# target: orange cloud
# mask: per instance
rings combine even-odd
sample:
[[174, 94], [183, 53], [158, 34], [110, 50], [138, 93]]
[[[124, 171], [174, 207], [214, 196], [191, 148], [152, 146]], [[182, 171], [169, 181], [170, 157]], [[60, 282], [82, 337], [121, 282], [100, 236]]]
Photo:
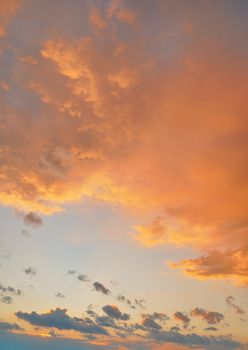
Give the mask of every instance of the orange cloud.
[[20, 4], [21, 0], [11, 0], [7, 1], [3, 0], [0, 0], [0, 38], [4, 36], [6, 33], [6, 27], [11, 18], [16, 12]]
[[[50, 22], [40, 29], [42, 34], [39, 40], [30, 33], [29, 44], [34, 48], [31, 54], [24, 46], [13, 51], [13, 67], [5, 72], [16, 89], [4, 92], [1, 98], [0, 151], [0, 203], [25, 210], [52, 213], [63, 209], [63, 204], [89, 196], [112, 203], [117, 202], [129, 208], [135, 207], [165, 218], [166, 230], [162, 222], [149, 225], [137, 225], [138, 234], [136, 238], [148, 247], [169, 242], [202, 247], [227, 249], [235, 244], [232, 251], [214, 253], [197, 259], [186, 260], [179, 265], [191, 276], [244, 278], [245, 272], [237, 251], [246, 262], [246, 250], [241, 247], [247, 246], [247, 197], [248, 193], [247, 176], [247, 57], [245, 32], [234, 36], [235, 26], [231, 24], [240, 23], [233, 13], [221, 10], [221, 4], [215, 12], [209, 2], [200, 2], [197, 17], [194, 8], [178, 2], [141, 6], [139, 2], [127, 6], [127, 2], [113, 1], [97, 9], [93, 7], [86, 14], [84, 31], [78, 35], [65, 35], [46, 30]], [[92, 29], [105, 28], [105, 20], [109, 26], [98, 35], [92, 34]], [[223, 259], [224, 273], [218, 270], [218, 259]], [[228, 274], [228, 261], [234, 263]], [[219, 12], [225, 14], [220, 18], [214, 14]], [[154, 23], [159, 23], [159, 30], [155, 29]], [[133, 25], [139, 19], [139, 28]]]
[[220, 279], [225, 279], [229, 278], [234, 281], [237, 285], [241, 285], [248, 286], [248, 252], [247, 248], [242, 248], [240, 249], [222, 251], [213, 251], [209, 253], [198, 258], [193, 259], [189, 259], [183, 260], [178, 263], [170, 263], [170, 266], [174, 268], [179, 268], [183, 270], [185, 274], [200, 279], [204, 280], [214, 278]]
[[134, 237], [135, 239], [145, 246], [150, 247], [162, 244], [165, 244], [167, 241], [167, 231], [164, 220], [160, 217], [156, 217], [151, 223], [150, 225], [145, 225], [141, 226], [139, 225], [135, 226], [137, 233]]

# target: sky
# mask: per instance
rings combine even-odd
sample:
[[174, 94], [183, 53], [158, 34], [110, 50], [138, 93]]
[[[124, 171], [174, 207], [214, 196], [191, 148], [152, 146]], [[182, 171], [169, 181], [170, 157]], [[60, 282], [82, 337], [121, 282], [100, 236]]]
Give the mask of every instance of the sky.
[[0, 0], [0, 330], [0, 350], [191, 350], [248, 350], [248, 219], [247, 215], [248, 183], [247, 149], [248, 143], [248, 44], [248, 1], [241, 0]]

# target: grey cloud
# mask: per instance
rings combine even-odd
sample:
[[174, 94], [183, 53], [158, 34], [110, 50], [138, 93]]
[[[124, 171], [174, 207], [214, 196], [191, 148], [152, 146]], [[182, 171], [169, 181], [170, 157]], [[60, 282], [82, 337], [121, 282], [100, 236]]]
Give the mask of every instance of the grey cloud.
[[0, 285], [0, 292], [5, 293], [12, 293], [13, 295], [20, 296], [22, 293], [23, 292], [19, 289], [15, 289], [14, 287], [8, 286], [6, 287], [1, 284]]
[[231, 296], [229, 296], [226, 298], [226, 302], [228, 306], [234, 309], [236, 313], [241, 314], [245, 314], [245, 310], [241, 309], [240, 307], [236, 305], [235, 300], [235, 298]]
[[152, 329], [148, 332], [150, 337], [158, 342], [163, 343], [171, 343], [178, 344], [186, 346], [195, 347], [202, 347], [205, 349], [214, 349], [218, 348], [227, 350], [228, 349], [233, 349], [240, 348], [241, 344], [235, 341], [229, 336], [202, 336], [194, 333], [190, 334], [183, 334], [176, 332]]
[[23, 330], [18, 324], [14, 323], [4, 322], [0, 322], [0, 331], [4, 331], [19, 330]]
[[89, 282], [90, 280], [87, 275], [81, 274], [80, 273], [77, 277], [78, 280], [84, 282]]
[[155, 329], [160, 330], [162, 328], [161, 325], [160, 325], [153, 319], [148, 316], [147, 316], [143, 318], [142, 323], [144, 327], [151, 329]]
[[185, 314], [181, 312], [177, 311], [179, 312], [175, 312], [174, 314], [174, 318], [179, 321], [183, 322], [184, 324], [188, 324], [190, 322], [190, 318]]
[[215, 331], [219, 330], [215, 327], [209, 327], [205, 328], [205, 331]]
[[30, 313], [25, 313], [18, 311], [15, 315], [19, 318], [28, 322], [33, 325], [50, 328], [51, 326], [60, 330], [74, 330], [82, 333], [93, 334], [98, 334], [107, 335], [108, 333], [104, 328], [96, 324], [88, 318], [82, 319], [84, 318], [71, 317], [67, 315], [67, 310], [58, 308], [55, 310], [50, 310], [50, 312], [42, 314], [39, 314], [34, 311]]
[[215, 324], [220, 323], [223, 319], [224, 321], [224, 315], [218, 312], [211, 311], [207, 311], [201, 308], [196, 308], [191, 311], [191, 316], [198, 317], [202, 319], [208, 323], [209, 324]]
[[68, 270], [67, 275], [74, 275], [76, 272], [76, 270]]
[[14, 299], [10, 296], [2, 296], [0, 300], [1, 300], [2, 303], [8, 304], [12, 304], [13, 300]]
[[111, 294], [111, 291], [104, 286], [104, 285], [98, 282], [94, 282], [93, 285], [95, 290], [104, 294], [107, 295]]
[[36, 276], [37, 272], [35, 268], [33, 267], [28, 267], [24, 269], [25, 274], [29, 275]]
[[113, 305], [107, 305], [102, 308], [102, 309], [108, 316], [117, 320], [122, 320], [124, 321], [129, 320], [130, 317], [131, 316], [125, 313], [121, 313], [117, 306]]
[[43, 222], [42, 218], [38, 216], [35, 212], [29, 212], [29, 213], [23, 216], [23, 221], [25, 224], [34, 228], [36, 228], [40, 227], [43, 223]]
[[65, 298], [65, 295], [59, 292], [55, 294], [55, 297], [58, 298]]

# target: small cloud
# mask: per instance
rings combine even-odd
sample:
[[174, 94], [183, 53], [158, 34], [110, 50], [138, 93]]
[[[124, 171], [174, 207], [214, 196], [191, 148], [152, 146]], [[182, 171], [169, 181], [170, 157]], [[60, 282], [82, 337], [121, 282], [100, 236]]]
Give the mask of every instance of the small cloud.
[[59, 292], [55, 294], [55, 297], [58, 298], [65, 298], [65, 295]]
[[68, 270], [67, 273], [67, 275], [74, 275], [76, 272], [76, 270]]
[[35, 268], [33, 267], [26, 267], [28, 268], [24, 269], [25, 274], [33, 276], [33, 277], [36, 276], [37, 272]]
[[198, 317], [202, 319], [208, 323], [209, 324], [215, 324], [220, 323], [223, 319], [224, 321], [224, 315], [218, 312], [211, 311], [207, 311], [201, 308], [196, 308], [191, 311], [191, 316]]
[[43, 221], [41, 217], [40, 217], [34, 212], [29, 212], [29, 213], [23, 216], [23, 221], [25, 224], [34, 228], [37, 228], [43, 225]]
[[144, 315], [142, 322], [142, 325], [147, 328], [151, 329], [155, 329], [160, 330], [162, 328], [161, 325], [158, 324], [153, 318], [148, 315]]
[[10, 293], [14, 295], [18, 296], [22, 295], [22, 291], [19, 289], [15, 289], [14, 287], [8, 286], [6, 287], [1, 284], [0, 285], [0, 291], [3, 293], [8, 293], [8, 294]]
[[183, 323], [187, 326], [189, 324], [190, 320], [190, 319], [187, 315], [183, 313], [178, 311], [179, 312], [175, 312], [174, 314], [174, 318], [179, 321]]
[[245, 314], [245, 310], [241, 309], [240, 307], [235, 304], [235, 298], [231, 296], [228, 296], [226, 299], [226, 304], [230, 307], [235, 310], [236, 313], [241, 314]]
[[87, 275], [81, 274], [80, 273], [77, 277], [78, 280], [82, 282], [90, 282], [90, 280]]
[[209, 327], [205, 328], [205, 331], [215, 331], [219, 330], [215, 327]]
[[25, 230], [21, 230], [21, 234], [26, 237], [31, 237], [31, 235], [29, 231]]
[[10, 296], [2, 296], [0, 300], [1, 300], [2, 303], [8, 304], [12, 304], [13, 300], [14, 299]]
[[121, 313], [117, 306], [113, 305], [107, 305], [102, 308], [102, 309], [108, 316], [117, 320], [121, 320], [125, 321], [129, 320], [130, 317], [131, 316], [125, 313]]
[[94, 282], [93, 285], [95, 290], [102, 293], [106, 295], [110, 295], [111, 293], [111, 291], [105, 287], [104, 286], [104, 285], [98, 282]]

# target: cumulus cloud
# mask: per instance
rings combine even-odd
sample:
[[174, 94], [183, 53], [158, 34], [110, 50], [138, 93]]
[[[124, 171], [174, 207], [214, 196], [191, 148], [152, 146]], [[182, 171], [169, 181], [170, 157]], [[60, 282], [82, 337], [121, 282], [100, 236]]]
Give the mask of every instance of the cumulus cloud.
[[130, 317], [131, 316], [125, 313], [121, 313], [117, 306], [113, 305], [105, 305], [102, 309], [108, 316], [117, 320], [121, 320], [125, 321], [129, 320]]
[[235, 299], [235, 298], [231, 296], [228, 296], [226, 299], [226, 304], [230, 307], [238, 314], [245, 314], [245, 310], [244, 310], [237, 305], [236, 306]]
[[50, 312], [42, 314], [39, 314], [35, 312], [28, 313], [24, 313], [20, 311], [16, 312], [16, 316], [21, 319], [26, 321], [33, 325], [48, 328], [52, 327], [56, 328], [60, 330], [74, 330], [80, 332], [80, 333], [97, 334], [107, 335], [108, 333], [104, 328], [96, 324], [92, 321], [88, 319], [84, 319], [75, 317], [71, 317], [67, 314], [67, 310], [58, 308], [55, 310], [50, 310]]
[[209, 324], [217, 324], [224, 320], [224, 315], [218, 312], [211, 311], [207, 311], [201, 308], [196, 308], [192, 310], [190, 314], [194, 317], [198, 317], [205, 321]]
[[93, 285], [94, 289], [97, 291], [102, 293], [103, 294], [107, 295], [111, 294], [111, 291], [108, 289], [102, 284], [98, 282], [94, 282]]

